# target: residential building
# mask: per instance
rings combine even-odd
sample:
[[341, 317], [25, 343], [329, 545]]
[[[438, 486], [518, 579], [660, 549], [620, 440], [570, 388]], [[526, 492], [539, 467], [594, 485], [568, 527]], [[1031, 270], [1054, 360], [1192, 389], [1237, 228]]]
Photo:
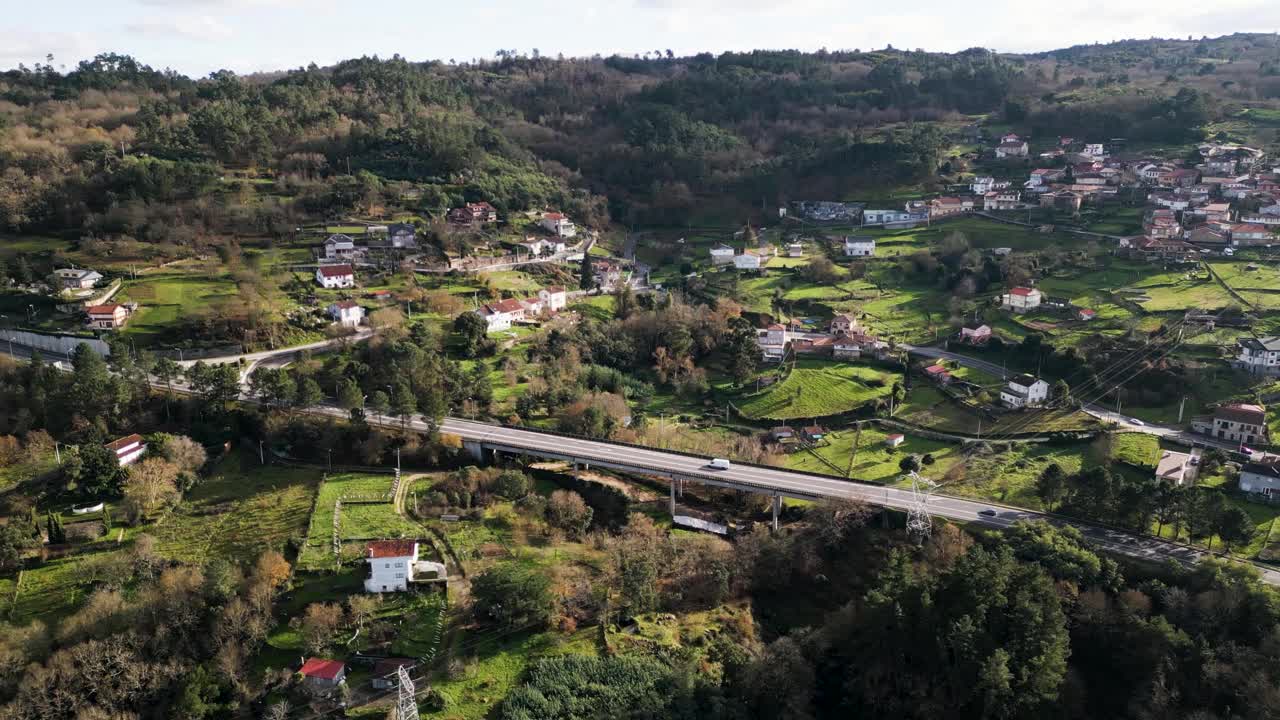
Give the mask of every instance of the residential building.
[[55, 275], [63, 289], [91, 289], [104, 277], [96, 271], [79, 268], [64, 268], [55, 270]]
[[1082, 153], [1089, 156], [1100, 159], [1104, 158], [1106, 154], [1105, 152], [1104, 145], [1100, 143], [1089, 143], [1084, 146]]
[[1231, 203], [1218, 202], [1220, 203], [1210, 203], [1195, 209], [1193, 213], [1205, 222], [1229, 222], [1231, 219]]
[[844, 239], [844, 255], [850, 257], [868, 257], [875, 255], [876, 241], [874, 237], [856, 236], [846, 236]]
[[1259, 463], [1249, 462], [1242, 466], [1238, 482], [1239, 489], [1244, 492], [1262, 495], [1268, 498], [1275, 498], [1280, 496], [1280, 465], [1268, 463]]
[[1230, 226], [1230, 234], [1232, 245], [1237, 246], [1247, 246], [1268, 244], [1277, 240], [1269, 228], [1263, 225], [1249, 224], [1238, 224]]
[[307, 659], [299, 671], [303, 678], [304, 683], [310, 688], [316, 691], [332, 690], [345, 682], [345, 664], [339, 660], [316, 658]]
[[1187, 233], [1187, 241], [1197, 246], [1219, 249], [1223, 248], [1230, 244], [1230, 239], [1228, 233], [1215, 225], [1206, 224], [1194, 228]]
[[1029, 152], [1028, 146], [1026, 142], [1019, 139], [1002, 141], [995, 149], [997, 159], [1024, 158], [1028, 156]]
[[1029, 312], [1039, 307], [1042, 301], [1042, 294], [1038, 289], [1023, 287], [1014, 287], [1008, 293], [1001, 296], [1001, 302], [1002, 306], [1014, 312], [1021, 313]]
[[88, 317], [88, 326], [93, 329], [104, 330], [112, 330], [121, 328], [126, 324], [129, 314], [128, 310], [124, 305], [112, 303], [90, 306], [85, 309]]
[[575, 237], [577, 233], [577, 229], [574, 223], [562, 213], [556, 212], [545, 212], [539, 222], [540, 226], [552, 233], [561, 238], [570, 238]]
[[410, 249], [417, 247], [416, 238], [416, 229], [412, 224], [404, 223], [396, 223], [388, 226], [387, 236], [389, 245], [395, 249]]
[[1280, 228], [1280, 215], [1260, 213], [1242, 214], [1240, 220], [1242, 223], [1265, 226], [1269, 228]]
[[486, 304], [474, 311], [486, 320], [489, 332], [499, 331], [509, 329], [514, 322], [525, 319], [527, 308], [521, 301], [514, 299], [506, 299], [501, 301]]
[[315, 274], [316, 280], [321, 286], [327, 289], [355, 287], [354, 268], [349, 264], [340, 264], [338, 265], [325, 265], [318, 267]]
[[903, 444], [905, 441], [905, 435], [900, 433], [886, 435], [885, 442], [889, 447], [896, 448]]
[[1083, 195], [1069, 190], [1061, 190], [1047, 193], [1040, 196], [1040, 206], [1052, 208], [1061, 212], [1069, 212], [1074, 213], [1080, 210], [1083, 200]]
[[802, 427], [801, 432], [802, 436], [809, 442], [814, 443], [821, 441], [825, 436], [826, 432], [823, 427], [816, 425]]
[[413, 578], [414, 567], [418, 560], [418, 543], [410, 540], [387, 540], [370, 542], [366, 550], [367, 571], [364, 582], [365, 591], [378, 593], [406, 591]]
[[987, 193], [983, 196], [983, 204], [984, 210], [1010, 210], [1017, 209], [1020, 205], [1021, 196], [1019, 191], [1015, 190], [1005, 190], [1001, 191], [994, 191]]
[[831, 334], [849, 334], [860, 327], [858, 321], [850, 315], [844, 314], [833, 316], [829, 326]]
[[1239, 350], [1233, 365], [1240, 368], [1256, 374], [1273, 375], [1280, 374], [1280, 335], [1258, 338], [1242, 338], [1237, 341]]
[[710, 249], [709, 253], [711, 258], [712, 264], [717, 266], [731, 264], [734, 262], [735, 250], [731, 246], [724, 244], [718, 244]]
[[922, 210], [927, 212], [930, 218], [946, 217], [973, 211], [973, 200], [955, 197], [941, 197], [929, 201]]
[[971, 321], [965, 323], [960, 329], [959, 338], [961, 342], [971, 345], [985, 345], [990, 339], [992, 335], [992, 330], [989, 325], [978, 321]]
[[762, 258], [756, 251], [748, 250], [733, 257], [733, 263], [736, 269], [741, 270], [759, 270], [762, 266]]
[[337, 323], [344, 327], [356, 327], [360, 325], [365, 315], [364, 309], [354, 300], [344, 300], [329, 305], [327, 311], [331, 318]]
[[1091, 321], [1096, 318], [1096, 311], [1088, 308], [1082, 308], [1078, 310], [1077, 315], [1078, 319], [1082, 321]]
[[787, 245], [787, 251], [788, 257], [795, 258], [803, 257], [804, 253], [804, 245], [800, 242], [794, 242]]
[[1247, 445], [1269, 442], [1265, 407], [1257, 404], [1229, 403], [1217, 407], [1211, 417], [1192, 419], [1192, 430], [1218, 439]]
[[138, 434], [132, 434], [105, 444], [106, 448], [114, 453], [119, 466], [124, 467], [129, 465], [141, 458], [147, 450], [147, 445], [142, 436]]
[[984, 176], [974, 178], [970, 185], [971, 192], [976, 195], [985, 195], [988, 193], [996, 191], [997, 181], [992, 177]]
[[518, 244], [527, 251], [529, 255], [534, 257], [551, 256], [565, 252], [568, 246], [561, 240], [557, 239], [553, 240], [541, 238], [530, 237], [526, 237], [524, 241]]
[[770, 430], [770, 437], [774, 442], [781, 443], [788, 443], [796, 441], [796, 433], [790, 426], [776, 426]]
[[1185, 241], [1174, 237], [1142, 237], [1128, 241], [1128, 245], [1134, 248], [1139, 256], [1150, 262], [1184, 263], [1196, 261], [1199, 257], [1199, 251], [1196, 247]]
[[1009, 407], [1016, 409], [1039, 406], [1047, 400], [1050, 386], [1043, 380], [1024, 373], [1009, 379], [1006, 387], [1001, 390], [1001, 401]]
[[1189, 479], [1192, 455], [1185, 453], [1162, 449], [1155, 473], [1156, 479], [1176, 485], [1182, 485]]
[[1050, 168], [1037, 168], [1030, 173], [1029, 180], [1024, 184], [1024, 188], [1030, 191], [1037, 192], [1043, 192], [1047, 187], [1051, 183], [1061, 179], [1065, 174], [1063, 170]]
[[323, 255], [326, 260], [351, 260], [356, 254], [356, 248], [352, 238], [344, 234], [333, 234], [326, 239], [323, 246]]
[[452, 209], [449, 214], [449, 221], [459, 224], [485, 224], [497, 222], [498, 218], [496, 209], [488, 202], [483, 201], [475, 203], [466, 202], [463, 207]]
[[929, 213], [922, 211], [916, 212], [901, 210], [872, 209], [863, 211], [863, 225], [908, 226], [924, 222], [929, 219]]
[[567, 304], [567, 293], [565, 288], [561, 286], [550, 286], [539, 290], [538, 295], [539, 300], [543, 303], [544, 309], [554, 313], [563, 310]]
[[925, 368], [924, 373], [926, 377], [941, 385], [948, 385], [952, 380], [952, 375], [946, 368], [939, 364], [935, 364]]
[[857, 359], [868, 356], [875, 357], [882, 357], [889, 345], [874, 336], [855, 328], [852, 332], [837, 336], [831, 344], [833, 359]]
[[1147, 212], [1144, 216], [1144, 235], [1153, 238], [1176, 238], [1181, 236], [1182, 229], [1173, 210], [1165, 208], [1166, 209], [1154, 209]]

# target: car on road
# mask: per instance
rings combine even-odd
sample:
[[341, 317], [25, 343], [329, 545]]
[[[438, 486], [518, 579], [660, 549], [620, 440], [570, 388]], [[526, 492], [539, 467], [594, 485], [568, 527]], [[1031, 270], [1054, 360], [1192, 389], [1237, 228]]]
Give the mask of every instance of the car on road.
[[1133, 425], [1138, 426], [1145, 426], [1144, 422], [1138, 419], [1134, 418], [1126, 418], [1126, 422]]
[[995, 517], [997, 514], [996, 510], [989, 508], [981, 510], [978, 514], [981, 516], [986, 517]]
[[720, 458], [714, 458], [708, 463], [707, 467], [717, 470], [727, 470], [731, 468], [731, 463], [729, 460]]

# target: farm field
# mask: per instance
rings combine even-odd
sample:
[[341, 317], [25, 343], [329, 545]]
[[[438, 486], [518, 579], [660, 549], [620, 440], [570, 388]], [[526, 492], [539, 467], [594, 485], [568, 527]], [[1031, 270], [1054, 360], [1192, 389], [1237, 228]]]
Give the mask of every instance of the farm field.
[[397, 514], [390, 495], [393, 479], [391, 475], [370, 475], [354, 473], [341, 473], [329, 477], [321, 483], [307, 527], [307, 538], [298, 562], [300, 568], [306, 570], [326, 569], [332, 567], [335, 561], [333, 550], [334, 509], [336, 501], [343, 499], [338, 525], [340, 541], [346, 543], [381, 538], [417, 537], [423, 529], [415, 522]]
[[761, 392], [742, 397], [737, 407], [745, 418], [761, 420], [786, 420], [804, 418], [819, 418], [844, 413], [890, 393], [894, 382], [899, 379], [896, 375], [864, 366], [809, 360], [800, 360], [786, 379]]

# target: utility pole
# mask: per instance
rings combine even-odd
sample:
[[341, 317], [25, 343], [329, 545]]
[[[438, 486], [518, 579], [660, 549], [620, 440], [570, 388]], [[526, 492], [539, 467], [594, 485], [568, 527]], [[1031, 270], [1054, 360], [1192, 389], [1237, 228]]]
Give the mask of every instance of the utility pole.
[[327, 464], [328, 472], [332, 472], [332, 449], [328, 449], [327, 454], [328, 460]]
[[1180, 403], [1178, 421], [1180, 425], [1183, 420], [1184, 409], [1185, 407], [1186, 395], [1183, 395]]
[[260, 439], [259, 444], [260, 464], [265, 465], [264, 444]]

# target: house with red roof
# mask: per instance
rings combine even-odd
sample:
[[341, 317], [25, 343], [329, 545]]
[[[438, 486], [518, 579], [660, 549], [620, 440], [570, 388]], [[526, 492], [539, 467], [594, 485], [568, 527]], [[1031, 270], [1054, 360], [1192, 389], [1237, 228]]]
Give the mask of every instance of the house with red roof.
[[576, 236], [577, 230], [575, 225], [565, 214], [558, 212], [545, 212], [539, 221], [539, 225], [560, 238], [571, 238]]
[[507, 299], [496, 302], [486, 304], [474, 311], [485, 319], [489, 332], [499, 331], [509, 329], [514, 322], [524, 320], [529, 309], [525, 303], [517, 299]]
[[305, 684], [312, 689], [321, 691], [335, 688], [345, 682], [345, 664], [337, 660], [312, 657], [306, 660], [299, 671]]
[[105, 444], [106, 448], [113, 452], [120, 467], [128, 466], [142, 457], [146, 453], [147, 445], [142, 436], [135, 433]]
[[1268, 227], [1260, 224], [1235, 224], [1230, 227], [1230, 234], [1232, 245], [1237, 246], [1244, 246], [1268, 244], [1276, 241], [1276, 237], [1271, 232]]
[[323, 265], [317, 268], [315, 275], [317, 283], [326, 289], [354, 287], [354, 267], [349, 264], [337, 264], [335, 265]]
[[368, 570], [364, 583], [365, 591], [377, 593], [405, 591], [412, 580], [415, 567], [418, 561], [418, 542], [410, 540], [383, 540], [368, 543], [366, 554], [366, 561]]
[[1008, 293], [1001, 296], [1001, 303], [1003, 307], [1017, 313], [1025, 313], [1037, 309], [1040, 305], [1043, 299], [1040, 291], [1034, 288], [1022, 287], [1014, 287]]
[[924, 372], [927, 377], [937, 383], [943, 385], [949, 384], [952, 380], [952, 375], [946, 368], [939, 364], [935, 364], [925, 368]]
[[112, 330], [122, 328], [127, 321], [129, 314], [128, 310], [124, 305], [111, 303], [86, 307], [86, 312], [88, 316], [88, 326], [94, 329], [105, 330]]

